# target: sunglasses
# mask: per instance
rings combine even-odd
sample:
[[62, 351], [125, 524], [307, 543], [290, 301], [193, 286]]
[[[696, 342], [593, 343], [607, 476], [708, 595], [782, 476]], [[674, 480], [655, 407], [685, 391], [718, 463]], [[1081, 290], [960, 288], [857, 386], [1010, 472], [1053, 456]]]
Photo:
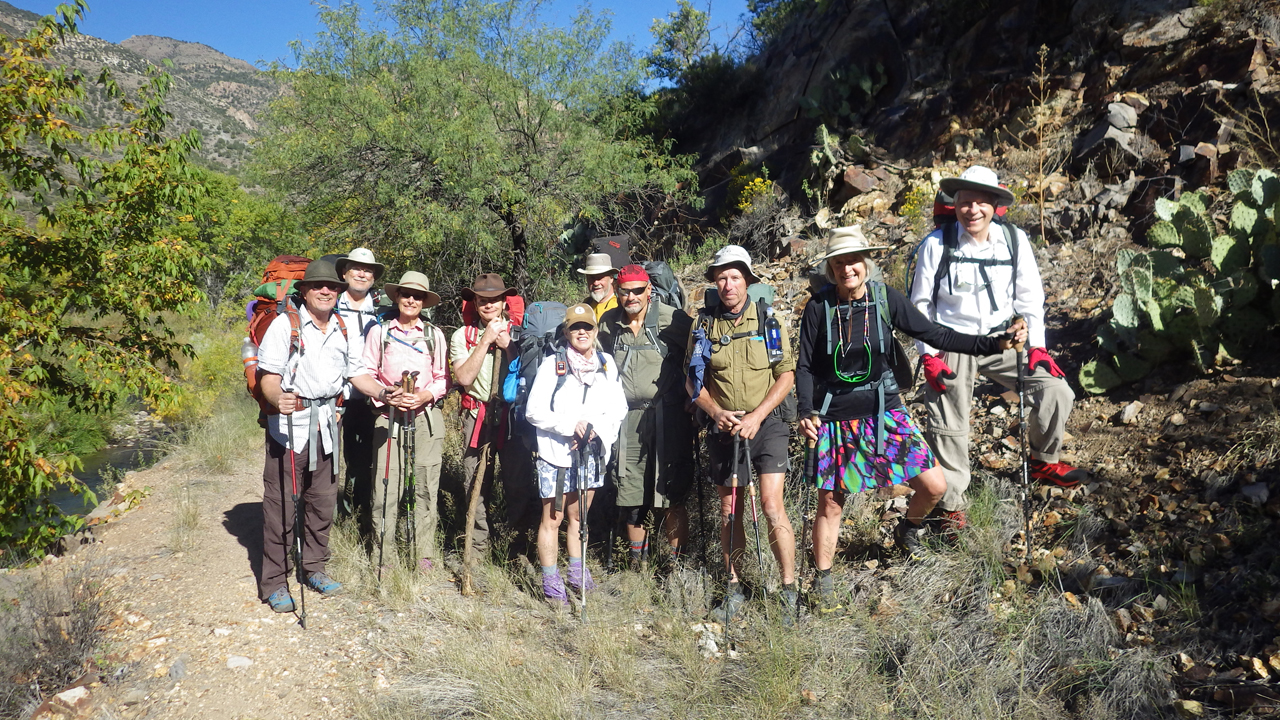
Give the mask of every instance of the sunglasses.
[[643, 295], [648, 289], [648, 285], [637, 288], [623, 288], [619, 287], [616, 293], [620, 296], [632, 295], [637, 296]]
[[568, 331], [572, 333], [588, 333], [594, 330], [594, 326], [587, 323], [575, 323], [568, 328]]
[[308, 290], [317, 290], [324, 289], [332, 292], [339, 293], [344, 290], [344, 286], [339, 284], [324, 282], [311, 284]]
[[426, 296], [425, 294], [414, 292], [408, 292], [402, 291], [398, 294], [400, 298], [415, 301], [420, 303], [424, 301]]

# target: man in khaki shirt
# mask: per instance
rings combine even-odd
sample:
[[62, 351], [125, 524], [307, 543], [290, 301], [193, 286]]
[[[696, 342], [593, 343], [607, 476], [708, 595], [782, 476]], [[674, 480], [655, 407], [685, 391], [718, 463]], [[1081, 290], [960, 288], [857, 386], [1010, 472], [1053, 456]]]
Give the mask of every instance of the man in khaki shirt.
[[[712, 346], [705, 370], [705, 383], [693, 400], [713, 423], [707, 440], [712, 479], [720, 496], [722, 520], [721, 542], [730, 579], [723, 601], [712, 615], [725, 623], [736, 615], [745, 600], [734, 564], [745, 545], [743, 517], [750, 501], [740, 489], [748, 484], [751, 463], [758, 474], [760, 494], [768, 524], [771, 549], [781, 569], [783, 585], [782, 600], [787, 610], [783, 617], [794, 617], [798, 596], [794, 573], [795, 537], [783, 503], [783, 485], [788, 464], [789, 424], [777, 411], [794, 385], [795, 360], [791, 353], [785, 326], [780, 323], [780, 359], [771, 360], [757, 303], [749, 301], [747, 287], [757, 282], [748, 253], [741, 246], [730, 245], [717, 252], [706, 273], [707, 279], [715, 283], [720, 302], [712, 311], [701, 313], [694, 326], [704, 328]], [[692, 335], [688, 345], [690, 356], [696, 351]], [[729, 528], [729, 515], [735, 515], [734, 528]], [[687, 389], [693, 397], [694, 385], [689, 379]], [[728, 547], [734, 547], [734, 558], [729, 558]]]

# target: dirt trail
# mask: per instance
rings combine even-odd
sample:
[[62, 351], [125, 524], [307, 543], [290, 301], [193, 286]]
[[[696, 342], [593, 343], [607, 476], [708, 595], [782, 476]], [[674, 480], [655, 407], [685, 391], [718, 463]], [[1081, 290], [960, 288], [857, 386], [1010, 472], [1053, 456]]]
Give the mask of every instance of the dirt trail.
[[[120, 670], [103, 686], [91, 691], [100, 717], [156, 718], [348, 717], [353, 714], [354, 693], [374, 686], [380, 676], [367, 646], [362, 643], [360, 603], [343, 598], [323, 599], [316, 593], [307, 593], [308, 629], [300, 628], [294, 615], [274, 613], [257, 599], [255, 574], [261, 561], [261, 468], [246, 459], [232, 475], [201, 478], [178, 470], [173, 460], [128, 477], [126, 490], [148, 486], [154, 490], [141, 506], [95, 531], [102, 541], [61, 562], [94, 561], [109, 578], [116, 616], [109, 625], [108, 645]], [[200, 513], [185, 552], [173, 552], [177, 501], [189, 487]]]

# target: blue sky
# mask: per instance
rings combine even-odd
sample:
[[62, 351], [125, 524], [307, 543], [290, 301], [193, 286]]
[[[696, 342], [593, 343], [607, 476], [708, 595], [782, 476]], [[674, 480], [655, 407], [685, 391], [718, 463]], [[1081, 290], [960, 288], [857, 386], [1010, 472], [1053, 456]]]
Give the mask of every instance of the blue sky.
[[[288, 44], [291, 40], [311, 38], [318, 29], [315, 6], [304, 0], [89, 0], [90, 11], [80, 28], [83, 33], [117, 43], [133, 35], [155, 35], [206, 44], [228, 55], [255, 63], [280, 59], [292, 64]], [[649, 0], [645, 1], [599, 0], [591, 4], [594, 10], [608, 9], [614, 12], [612, 40], [630, 40], [642, 51], [652, 44], [649, 28], [654, 18], [663, 17], [678, 6], [675, 0]], [[746, 13], [746, 0], [710, 0], [712, 24], [720, 29], [713, 39], [723, 44], [726, 32], [737, 26], [740, 16]], [[548, 22], [563, 25], [581, 3], [576, 0], [546, 0], [545, 11]], [[40, 14], [51, 14], [59, 0], [6, 0], [14, 6]], [[693, 0], [696, 7], [707, 9], [709, 0]], [[362, 4], [371, 7], [372, 3], [366, 0]]]

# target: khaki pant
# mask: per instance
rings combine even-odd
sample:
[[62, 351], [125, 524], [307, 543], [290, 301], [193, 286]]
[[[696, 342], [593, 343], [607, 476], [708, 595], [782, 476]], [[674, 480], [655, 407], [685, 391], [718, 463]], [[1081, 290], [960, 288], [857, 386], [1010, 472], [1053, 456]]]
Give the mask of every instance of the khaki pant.
[[[414, 515], [416, 546], [409, 549], [409, 561], [414, 564], [421, 558], [438, 560], [440, 556], [435, 536], [439, 517], [437, 504], [445, 427], [442, 411], [433, 408], [426, 413], [418, 413], [413, 428], [416, 446], [413, 469], [414, 481]], [[376, 471], [373, 480], [372, 497], [373, 559], [389, 566], [397, 556], [397, 520], [403, 512], [406, 496], [402, 483], [402, 461], [401, 440], [409, 429], [400, 426], [397, 437], [388, 438], [389, 421], [387, 415], [380, 415], [375, 419], [374, 431]]]
[[[945, 360], [956, 374], [956, 379], [947, 381], [948, 391], [940, 394], [927, 385], [925, 397], [928, 419], [925, 436], [943, 469], [948, 487], [938, 507], [948, 511], [963, 510], [967, 505], [964, 495], [971, 481], [969, 454], [970, 412], [975, 377], [979, 374], [1011, 390], [1016, 390], [1017, 368], [1017, 352], [1011, 349], [999, 355], [981, 357], [958, 353], [946, 353]], [[1058, 461], [1067, 422], [1075, 397], [1065, 379], [1053, 377], [1044, 366], [1025, 376], [1025, 394], [1029, 409], [1027, 431], [1031, 457], [1051, 463]]]
[[309, 455], [306, 447], [294, 454], [291, 463], [290, 452], [267, 433], [263, 478], [263, 541], [261, 574], [259, 580], [259, 598], [264, 600], [292, 579], [294, 526], [293, 482], [296, 473], [297, 489], [303, 503], [303, 534], [302, 565], [305, 576], [324, 570], [329, 557], [328, 542], [334, 514], [338, 485], [332, 467], [333, 454], [319, 454], [315, 472], [308, 470]]
[[[681, 404], [668, 404], [662, 408], [661, 429], [663, 438], [661, 463], [656, 462], [657, 449], [654, 432], [659, 429], [658, 406], [629, 410], [620, 432], [620, 438], [615, 447], [619, 460], [616, 504], [620, 507], [648, 507], [665, 508], [683, 502], [692, 484], [694, 469], [692, 453], [692, 431], [690, 415], [685, 412]], [[660, 471], [655, 481], [655, 472], [659, 467]]]
[[[501, 463], [501, 479], [508, 526], [513, 535], [509, 555], [526, 554], [535, 546], [537, 529], [541, 520], [541, 502], [533, 472], [532, 448], [518, 434], [506, 440], [501, 450], [497, 450], [497, 442], [493, 443], [481, 490], [481, 501], [477, 507], [474, 523], [471, 529], [473, 546], [481, 553], [487, 552], [491, 533], [490, 517], [493, 507], [493, 483], [495, 476], [495, 464]], [[479, 448], [466, 448], [463, 455], [463, 491], [458, 508], [459, 516], [458, 527], [464, 527], [471, 491], [479, 465], [480, 455]], [[463, 417], [462, 432], [463, 442], [470, 438], [475, 425], [475, 419], [467, 415]], [[495, 422], [494, 431], [498, 432], [501, 425]]]

